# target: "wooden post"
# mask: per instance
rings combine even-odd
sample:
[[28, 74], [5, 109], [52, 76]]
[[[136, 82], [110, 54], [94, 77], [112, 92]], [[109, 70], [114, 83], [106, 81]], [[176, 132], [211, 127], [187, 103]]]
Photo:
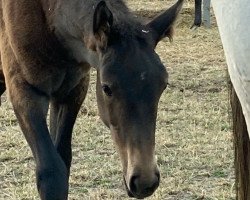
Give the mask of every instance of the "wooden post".
[[231, 105], [232, 109], [233, 125], [234, 142], [235, 154], [235, 165], [236, 185], [235, 183], [236, 189], [236, 199], [239, 200], [250, 200], [250, 143], [247, 129], [245, 120], [240, 103], [232, 85], [233, 84], [230, 84], [231, 90]]
[[211, 24], [210, 19], [210, 10], [211, 0], [203, 0], [203, 22], [205, 27], [209, 28]]

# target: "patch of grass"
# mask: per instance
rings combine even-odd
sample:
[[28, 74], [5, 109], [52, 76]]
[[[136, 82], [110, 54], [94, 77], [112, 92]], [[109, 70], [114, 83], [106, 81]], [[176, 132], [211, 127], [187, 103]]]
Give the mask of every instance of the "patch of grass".
[[[161, 173], [161, 184], [153, 196], [147, 199], [158, 200], [218, 200], [226, 200], [235, 199], [233, 160], [233, 147], [229, 115], [226, 65], [220, 40], [214, 17], [212, 15], [212, 25], [211, 29], [200, 28], [195, 31], [189, 29], [193, 21], [193, 1], [187, 1], [180, 17], [173, 43], [169, 43], [167, 39], [158, 45], [157, 50], [170, 75], [170, 87], [165, 91], [160, 100], [157, 123], [156, 140], [156, 153]], [[95, 71], [92, 71], [91, 80], [88, 95], [80, 112], [74, 129], [73, 140], [73, 157], [70, 181], [69, 199], [73, 200], [86, 199], [110, 199], [128, 199], [122, 180], [122, 168], [108, 129], [103, 125], [98, 116], [95, 94]], [[15, 200], [25, 199], [29, 200], [38, 199], [35, 182], [34, 162], [29, 148], [20, 130], [10, 104], [5, 99], [0, 109], [0, 199]], [[135, 10], [153, 12], [167, 8], [172, 1], [133, 1], [127, 3]]]

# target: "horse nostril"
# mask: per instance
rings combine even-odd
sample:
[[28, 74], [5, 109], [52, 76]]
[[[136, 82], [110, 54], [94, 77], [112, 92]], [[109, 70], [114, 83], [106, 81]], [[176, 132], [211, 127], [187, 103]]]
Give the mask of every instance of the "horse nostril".
[[135, 175], [131, 177], [129, 185], [130, 190], [134, 195], [136, 193], [138, 188], [137, 189], [138, 185], [138, 181], [139, 177], [137, 174], [137, 176]]
[[159, 185], [160, 179], [160, 175], [161, 174], [157, 173], [155, 179], [151, 184], [152, 185], [148, 185], [150, 186], [144, 188], [144, 194], [149, 195], [150, 195], [156, 190]]

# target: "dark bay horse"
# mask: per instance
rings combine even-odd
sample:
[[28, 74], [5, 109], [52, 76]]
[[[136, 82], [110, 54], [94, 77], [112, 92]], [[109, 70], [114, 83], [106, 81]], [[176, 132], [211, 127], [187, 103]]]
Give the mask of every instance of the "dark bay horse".
[[[1, 66], [0, 75], [0, 95], [4, 92], [6, 87], [17, 118], [26, 139], [32, 151], [36, 164], [36, 173], [37, 187], [42, 200], [66, 200], [68, 195], [68, 184], [72, 155], [71, 147], [72, 131], [79, 109], [84, 100], [88, 88], [90, 67], [94, 67], [97, 71], [97, 97], [100, 116], [103, 121], [109, 128], [120, 155], [122, 163], [124, 180], [129, 196], [139, 198], [143, 198], [151, 195], [159, 185], [160, 175], [154, 156], [155, 140], [155, 130], [158, 101], [168, 81], [168, 75], [164, 67], [154, 49], [159, 41], [165, 37], [172, 38], [174, 22], [183, 4], [183, 0], [179, 0], [176, 4], [149, 22], [145, 24], [132, 15], [122, 0], [108, 0], [104, 1], [96, 0], [0, 0], [0, 37]], [[50, 129], [47, 128], [46, 117], [50, 105]]]
[[195, 17], [193, 25], [192, 24], [191, 28], [196, 27], [200, 27], [202, 22], [202, 0], [195, 0]]

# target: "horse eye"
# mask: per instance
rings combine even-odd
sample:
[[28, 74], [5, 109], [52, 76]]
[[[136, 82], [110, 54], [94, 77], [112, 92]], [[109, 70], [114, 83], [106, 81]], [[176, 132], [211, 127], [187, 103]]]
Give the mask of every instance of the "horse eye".
[[103, 91], [107, 96], [111, 97], [112, 95], [112, 91], [108, 85], [103, 85], [102, 87]]

